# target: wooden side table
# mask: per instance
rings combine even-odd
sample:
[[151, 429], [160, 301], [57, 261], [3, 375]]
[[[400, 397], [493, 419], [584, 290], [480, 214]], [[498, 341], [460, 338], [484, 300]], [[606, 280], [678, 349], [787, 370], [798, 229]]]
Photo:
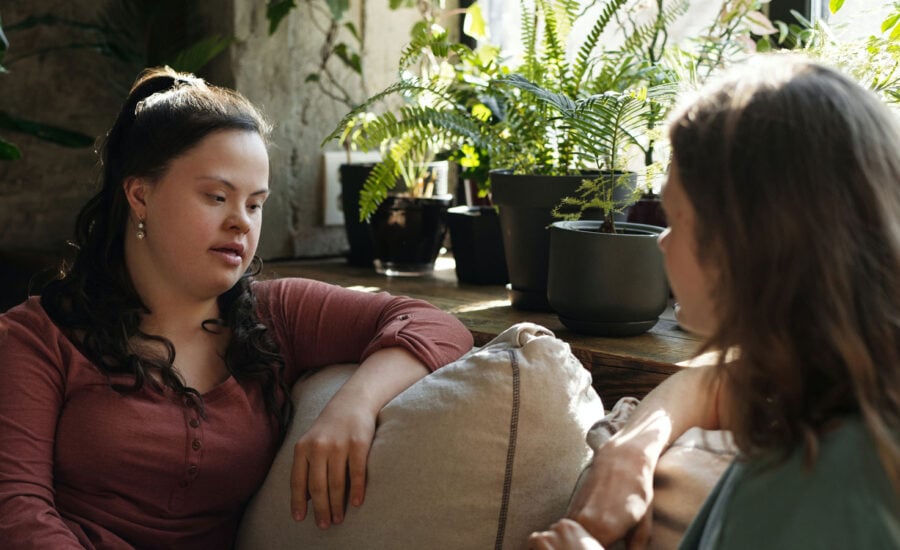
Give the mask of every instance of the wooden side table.
[[344, 258], [266, 262], [263, 276], [309, 278], [360, 290], [374, 292], [381, 291], [422, 299], [458, 317], [472, 333], [477, 346], [484, 345], [509, 326], [521, 322], [531, 322], [546, 327], [571, 346], [573, 352], [592, 373], [594, 386], [609, 409], [622, 396], [642, 397], [668, 376], [685, 367], [677, 364], [692, 358], [699, 344], [698, 338], [677, 326], [671, 306], [664, 312], [659, 322], [647, 333], [634, 337], [608, 338], [576, 334], [565, 328], [554, 313], [520, 311], [511, 307], [505, 287], [460, 284], [456, 279], [452, 257], [440, 257], [433, 275], [422, 277], [388, 277], [377, 274], [374, 269], [350, 266]]

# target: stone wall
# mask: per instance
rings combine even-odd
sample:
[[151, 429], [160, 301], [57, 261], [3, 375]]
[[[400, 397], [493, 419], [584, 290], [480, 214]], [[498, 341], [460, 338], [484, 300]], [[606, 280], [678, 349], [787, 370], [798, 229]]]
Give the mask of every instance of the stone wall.
[[[235, 87], [260, 106], [275, 124], [270, 154], [272, 195], [266, 205], [260, 254], [263, 258], [331, 255], [343, 252], [347, 246], [343, 227], [322, 227], [322, 208], [323, 204], [321, 142], [347, 112], [348, 106], [321, 93], [314, 82], [306, 82], [307, 74], [316, 71], [326, 21], [321, 12], [307, 10], [302, 4], [285, 19], [274, 35], [269, 37], [263, 2], [236, 2], [234, 18], [235, 41], [230, 62]], [[393, 12], [387, 9], [387, 0], [353, 0], [349, 13], [365, 38], [366, 47], [363, 59], [365, 83], [334, 59], [331, 66], [357, 101], [386, 86], [395, 79], [400, 52], [416, 14], [410, 10]], [[325, 149], [338, 149], [337, 144], [327, 144]]]
[[[62, 27], [54, 26], [7, 33], [10, 44], [4, 63], [10, 73], [0, 75], [0, 109], [31, 120], [63, 126], [93, 136], [100, 136], [114, 120], [120, 98], [107, 79], [109, 75], [99, 70], [97, 54], [88, 50], [51, 51], [31, 56], [41, 50], [80, 39], [80, 33]], [[91, 149], [70, 149], [50, 144], [23, 134], [3, 132], [3, 137], [19, 146], [24, 157], [12, 162], [0, 162], [0, 250], [28, 253], [58, 253], [71, 234], [77, 211], [96, 185], [96, 157]], [[90, 0], [35, 1], [31, 0], [4, 0], [0, 13], [5, 26], [18, 22], [30, 14], [51, 12], [60, 17], [82, 20], [94, 18], [97, 3]]]
[[[204, 32], [234, 35], [233, 46], [200, 74], [214, 83], [234, 87], [259, 105], [275, 125], [271, 150], [271, 187], [274, 195], [266, 207], [260, 253], [263, 259], [341, 254], [347, 247], [342, 227], [322, 227], [321, 140], [344, 115], [348, 107], [321, 94], [313, 83], [305, 82], [307, 74], [314, 71], [326, 24], [321, 11], [309, 12], [302, 5], [287, 16], [276, 33], [269, 37], [264, 0], [210, 0], [198, 3]], [[74, 129], [92, 136], [101, 136], [110, 126], [123, 99], [122, 94], [136, 74], [118, 74], [105, 58], [88, 49], [66, 49], [25, 57], [21, 56], [84, 38], [78, 31], [56, 26], [7, 33], [11, 46], [5, 61], [10, 74], [0, 75], [0, 108], [23, 117]], [[91, 149], [65, 149], [27, 136], [3, 132], [4, 137], [20, 146], [24, 156], [18, 161], [0, 163], [0, 257], [57, 255], [65, 248], [79, 207], [95, 189], [97, 172], [96, 157]], [[411, 10], [392, 12], [387, 7], [387, 0], [351, 0], [351, 15], [367, 39], [363, 64], [367, 77], [364, 87], [352, 73], [335, 69], [358, 100], [388, 84], [396, 76], [396, 63], [415, 15]], [[104, 3], [93, 0], [4, 0], [0, 13], [5, 28], [33, 14], [45, 13], [80, 21], [91, 21]]]

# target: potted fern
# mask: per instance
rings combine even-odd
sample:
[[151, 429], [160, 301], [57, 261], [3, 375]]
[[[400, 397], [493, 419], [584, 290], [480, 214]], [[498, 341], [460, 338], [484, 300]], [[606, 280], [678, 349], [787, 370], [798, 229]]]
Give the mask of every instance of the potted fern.
[[[673, 88], [660, 86], [641, 94], [609, 92], [572, 103], [560, 96], [541, 91], [534, 92], [556, 110], [561, 119], [593, 138], [582, 145], [583, 154], [597, 160], [601, 169], [598, 175], [583, 179], [573, 196], [564, 198], [553, 214], [567, 219], [553, 223], [549, 229], [547, 280], [547, 301], [564, 325], [573, 331], [609, 336], [621, 336], [639, 334], [651, 328], [667, 305], [669, 291], [661, 254], [655, 241], [663, 228], [622, 221], [621, 214], [640, 192], [637, 173], [628, 171], [620, 156], [631, 146], [646, 153], [638, 138], [665, 111], [673, 96]], [[591, 209], [600, 214], [596, 220], [583, 219]]]
[[[532, 8], [523, 5], [524, 64], [503, 83], [517, 91], [515, 108], [533, 123], [516, 136], [523, 152], [508, 169], [492, 173], [492, 194], [500, 209], [506, 243], [513, 305], [522, 309], [555, 310], [569, 329], [597, 334], [619, 335], [640, 333], [651, 327], [665, 307], [668, 293], [660, 255], [654, 241], [661, 228], [624, 223], [628, 207], [651, 186], [656, 176], [662, 173], [658, 144], [660, 127], [682, 84], [709, 73], [739, 52], [739, 38], [749, 33], [747, 19], [766, 17], [754, 10], [759, 2], [724, 3], [704, 35], [685, 46], [668, 44], [670, 24], [688, 11], [688, 1], [655, 2], [648, 19], [639, 4], [625, 0], [609, 0], [597, 8], [599, 12], [573, 12], [563, 0], [537, 0]], [[589, 14], [591, 25], [573, 52], [571, 31]], [[611, 31], [624, 36], [620, 45], [612, 49], [604, 39]], [[598, 250], [597, 242], [609, 243]]]
[[[427, 140], [438, 144], [448, 156], [468, 147], [483, 153], [490, 168], [488, 184], [494, 204], [499, 207], [513, 306], [525, 309], [550, 310], [546, 295], [549, 249], [548, 226], [555, 220], [553, 213], [571, 212], [583, 218], [620, 214], [637, 195], [634, 178], [600, 178], [602, 172], [628, 168], [627, 153], [643, 154], [647, 167], [636, 177], [641, 191], [648, 186], [647, 172], [659, 171], [654, 138], [681, 73], [662, 64], [669, 24], [687, 11], [688, 1], [656, 2], [656, 15], [640, 23], [641, 5], [631, 0], [606, 0], [580, 12], [564, 0], [539, 0], [521, 5], [523, 61], [514, 68], [496, 52], [483, 47], [473, 49], [449, 39], [447, 33], [435, 25], [420, 28], [401, 60], [401, 79], [354, 109], [326, 140], [338, 139], [353, 121], [385, 100], [403, 98], [403, 105], [376, 114], [364, 136], [355, 142], [363, 148], [378, 148], [382, 143]], [[374, 171], [366, 183], [368, 198], [362, 199], [364, 217], [386, 196], [396, 181], [396, 164], [406, 154], [401, 146], [393, 149], [379, 177]], [[595, 207], [580, 208], [585, 180], [601, 185], [611, 181], [616, 208], [607, 213]], [[564, 115], [560, 107], [580, 117], [591, 115], [591, 109], [634, 109], [630, 119], [612, 117], [591, 127]], [[721, 37], [699, 48], [704, 67], [714, 66], [727, 56]], [[624, 32], [627, 37], [615, 51], [604, 46], [604, 37], [613, 32]], [[592, 151], [587, 145], [597, 140], [607, 144], [605, 137], [614, 136], [613, 153]], [[723, 2], [724, 33], [734, 33], [734, 13], [725, 11]], [[759, 2], [739, 3], [742, 18]], [[571, 32], [584, 22], [589, 22], [589, 32]], [[597, 125], [605, 127], [604, 133], [595, 133]]]
[[[645, 51], [663, 35], [669, 23], [687, 11], [687, 2], [676, 2], [664, 7], [660, 1], [655, 19], [635, 24], [638, 6], [626, 0], [609, 0], [595, 12], [573, 12], [565, 1], [539, 0], [531, 7], [522, 3], [523, 61], [516, 74], [499, 81], [509, 90], [511, 124], [520, 150], [503, 169], [492, 173], [492, 194], [500, 210], [505, 235], [512, 236], [505, 243], [510, 276], [510, 295], [514, 308], [549, 311], [553, 308], [547, 298], [550, 246], [549, 226], [560, 217], [579, 219], [602, 218], [606, 231], [611, 231], [616, 217], [623, 218], [625, 209], [636, 199], [647, 175], [629, 173], [629, 156], [642, 153], [652, 166], [654, 140], [649, 137], [674, 96], [676, 75], [648, 59]], [[628, 37], [615, 51], [604, 46], [609, 34], [628, 30]], [[582, 41], [575, 41], [571, 33], [588, 16], [591, 24]]]
[[[451, 39], [449, 33], [437, 23], [437, 18], [422, 16], [428, 24], [418, 25], [400, 60], [400, 77], [397, 82], [371, 97], [348, 113], [322, 144], [336, 140], [362, 150], [380, 150], [382, 159], [369, 174], [359, 197], [359, 218], [375, 222], [379, 210], [395, 196], [409, 190], [404, 173], [410, 166], [421, 166], [432, 158], [451, 159], [463, 166], [465, 175], [473, 178], [481, 190], [482, 197], [488, 194], [487, 173], [493, 162], [499, 137], [500, 99], [491, 82], [509, 72], [500, 62], [498, 49], [487, 44], [472, 48]], [[473, 252], [471, 265], [463, 263], [470, 258], [457, 256], [457, 273], [464, 282], [495, 284], [505, 282], [505, 262], [479, 261], [483, 251]], [[479, 207], [472, 211], [450, 213], [451, 229], [472, 223], [494, 235], [502, 257], [502, 245], [495, 211], [489, 207]], [[467, 19], [479, 20], [478, 6], [474, 5], [467, 10]], [[454, 239], [454, 248], [462, 248], [464, 238]], [[487, 247], [487, 253], [497, 257], [496, 246]], [[470, 232], [472, 227], [464, 227], [458, 234]], [[472, 237], [483, 245], [490, 240]], [[487, 266], [493, 267], [487, 271], [480, 269]]]
[[[389, 275], [421, 275], [431, 272], [447, 231], [447, 212], [454, 198], [448, 191], [448, 164], [446, 160], [437, 158], [448, 149], [442, 135], [425, 135], [398, 124], [389, 111], [381, 117], [368, 110], [378, 99], [370, 99], [349, 113], [323, 142], [338, 140], [347, 148], [353, 147], [366, 151], [379, 150], [381, 160], [371, 166], [359, 194], [358, 220], [365, 223], [371, 237], [376, 271]], [[348, 215], [352, 210], [344, 209]]]

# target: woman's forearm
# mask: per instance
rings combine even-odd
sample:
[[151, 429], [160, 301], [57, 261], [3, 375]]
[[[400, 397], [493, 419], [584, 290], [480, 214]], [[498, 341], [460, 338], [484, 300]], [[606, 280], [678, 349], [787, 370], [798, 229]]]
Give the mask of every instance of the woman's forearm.
[[376, 417], [382, 407], [407, 388], [429, 373], [429, 369], [409, 351], [400, 347], [391, 347], [379, 350], [368, 356], [359, 366], [356, 371], [333, 397], [332, 402], [340, 403], [345, 402], [357, 407], [362, 407]]
[[720, 390], [719, 378], [712, 365], [687, 368], [669, 377], [647, 395], [633, 412], [623, 427], [611, 437], [607, 445], [619, 446], [628, 445], [643, 448], [648, 455], [658, 458], [672, 442], [690, 428], [717, 429], [721, 427], [718, 410], [718, 402]]
[[295, 444], [292, 474], [292, 497], [291, 506], [293, 517], [299, 521], [307, 516], [307, 494], [311, 499], [317, 525], [323, 529], [342, 522], [344, 516], [346, 483], [349, 476], [349, 503], [354, 506], [362, 505], [365, 494], [366, 468], [368, 454], [375, 432], [377, 415], [383, 406], [430, 371], [428, 367], [410, 352], [400, 347], [386, 347], [371, 353], [358, 367], [353, 375], [331, 399], [310, 429]]
[[597, 450], [583, 481], [571, 502], [567, 515], [582, 525], [605, 546], [628, 536], [649, 536], [649, 510], [653, 496], [653, 476], [660, 457], [667, 447], [690, 427], [697, 426], [709, 429], [718, 428], [717, 404], [719, 380], [711, 365], [684, 369], [667, 379], [645, 397], [622, 428]]

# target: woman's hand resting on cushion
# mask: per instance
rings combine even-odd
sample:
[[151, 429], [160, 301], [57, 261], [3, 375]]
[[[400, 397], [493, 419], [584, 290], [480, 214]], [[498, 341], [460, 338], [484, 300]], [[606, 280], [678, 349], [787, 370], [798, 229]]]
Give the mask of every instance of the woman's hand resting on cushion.
[[714, 365], [687, 368], [671, 376], [649, 393], [632, 413], [625, 425], [604, 444], [597, 449], [586, 477], [570, 503], [567, 517], [575, 520], [602, 544], [606, 546], [625, 538], [629, 548], [645, 548], [649, 540], [651, 529], [654, 472], [660, 457], [667, 447], [691, 426], [717, 430], [719, 424], [717, 400], [721, 397], [719, 380]]
[[566, 515], [581, 525], [603, 545], [608, 546], [624, 538], [629, 549], [640, 549], [646, 547], [649, 540], [652, 513], [651, 506], [653, 495], [653, 477], [657, 459], [642, 446], [630, 439], [623, 441], [612, 440], [598, 449], [587, 473], [585, 480], [573, 497]]
[[361, 506], [365, 498], [366, 466], [375, 431], [377, 416], [382, 407], [404, 390], [427, 374], [429, 369], [407, 350], [399, 347], [391, 347], [379, 350], [367, 357], [359, 366], [353, 375], [336, 393], [310, 428], [295, 444], [291, 481], [291, 514], [295, 520], [301, 521], [307, 517], [307, 499], [311, 500], [317, 526], [322, 529], [344, 522], [349, 477], [349, 502], [354, 506]]
[[292, 509], [295, 520], [302, 521], [307, 515], [307, 497], [311, 499], [316, 525], [325, 530], [331, 523], [340, 524], [343, 520], [346, 506], [347, 482], [349, 477], [349, 502], [355, 506], [361, 505], [365, 495], [366, 467], [368, 454], [375, 432], [376, 416], [345, 399], [333, 399], [310, 428], [294, 445], [294, 464], [291, 481], [292, 495]]

